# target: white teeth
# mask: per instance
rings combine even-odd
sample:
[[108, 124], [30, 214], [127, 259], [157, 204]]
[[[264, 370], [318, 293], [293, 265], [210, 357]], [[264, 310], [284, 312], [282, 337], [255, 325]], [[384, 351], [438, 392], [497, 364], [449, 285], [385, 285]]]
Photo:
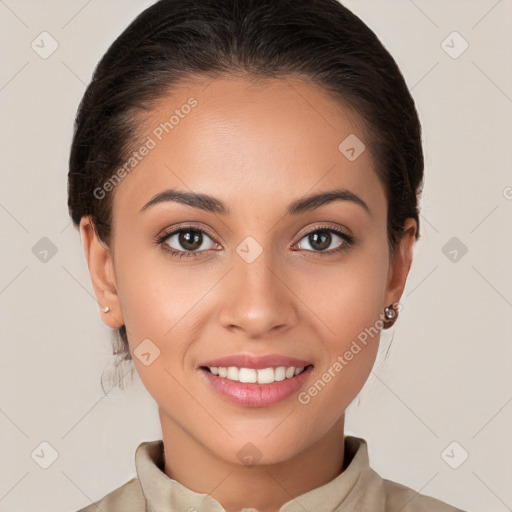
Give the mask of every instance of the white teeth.
[[236, 367], [228, 367], [227, 369], [227, 373], [226, 377], [230, 380], [239, 380], [239, 369]]
[[253, 369], [244, 368], [240, 368], [238, 378], [239, 376], [239, 381], [243, 383], [256, 383], [257, 381], [257, 370]]
[[266, 384], [274, 382], [274, 372], [273, 368], [268, 368], [264, 369], [261, 369], [257, 370], [257, 379], [258, 383], [262, 384]]
[[274, 377], [275, 381], [281, 381], [285, 379], [286, 369], [286, 367], [277, 367], [279, 368], [275, 368], [274, 372], [275, 376]]
[[286, 378], [290, 378], [294, 376], [295, 374], [295, 368], [293, 367], [289, 367], [286, 369], [285, 376]]
[[231, 380], [238, 381], [244, 383], [251, 383], [268, 384], [277, 381], [281, 381], [296, 376], [304, 370], [304, 367], [294, 368], [296, 367], [287, 367], [283, 366], [275, 368], [255, 369], [233, 367], [209, 367], [212, 374]]

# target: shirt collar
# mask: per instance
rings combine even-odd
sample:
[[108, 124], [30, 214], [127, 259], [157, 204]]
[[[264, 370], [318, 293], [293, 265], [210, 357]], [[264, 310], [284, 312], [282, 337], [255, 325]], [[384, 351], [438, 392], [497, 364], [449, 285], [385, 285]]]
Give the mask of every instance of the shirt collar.
[[[383, 481], [369, 466], [367, 442], [361, 438], [353, 436], [345, 436], [345, 457], [348, 464], [345, 470], [331, 481], [292, 499], [282, 505], [278, 512], [302, 512], [312, 510], [326, 512], [348, 512], [358, 510], [372, 510], [372, 512], [383, 512], [385, 505], [385, 493]], [[146, 502], [148, 512], [196, 511], [201, 512], [226, 512], [221, 504], [210, 495], [193, 491], [164, 474], [164, 452], [162, 440], [142, 442], [138, 447], [135, 456], [136, 470]], [[240, 512], [259, 512], [253, 508], [242, 508]]]

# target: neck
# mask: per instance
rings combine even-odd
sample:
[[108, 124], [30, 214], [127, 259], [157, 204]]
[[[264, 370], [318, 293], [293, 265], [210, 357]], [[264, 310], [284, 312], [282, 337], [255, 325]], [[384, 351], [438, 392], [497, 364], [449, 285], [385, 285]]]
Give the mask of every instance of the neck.
[[273, 464], [248, 466], [221, 458], [185, 431], [171, 418], [159, 409], [164, 446], [165, 474], [195, 492], [208, 494], [220, 503], [227, 512], [239, 512], [241, 508], [251, 507], [261, 512], [275, 512], [285, 503], [336, 478], [344, 469], [344, 414], [322, 438], [288, 460]]

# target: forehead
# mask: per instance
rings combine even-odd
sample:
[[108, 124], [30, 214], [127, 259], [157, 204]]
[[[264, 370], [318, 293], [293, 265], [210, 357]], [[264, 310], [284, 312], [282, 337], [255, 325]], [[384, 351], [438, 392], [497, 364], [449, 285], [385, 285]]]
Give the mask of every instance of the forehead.
[[154, 195], [167, 188], [210, 194], [233, 206], [232, 210], [249, 207], [248, 200], [268, 205], [316, 191], [342, 187], [347, 188], [378, 208], [383, 207], [384, 191], [375, 173], [372, 155], [367, 148], [354, 160], [346, 157], [344, 141], [348, 140], [359, 153], [366, 139], [366, 130], [356, 113], [329, 95], [318, 85], [295, 78], [262, 80], [255, 82], [240, 78], [228, 77], [213, 80], [199, 79], [183, 84], [158, 102], [140, 122], [136, 150], [144, 145], [150, 148], [115, 189], [114, 211], [123, 206], [137, 211]]

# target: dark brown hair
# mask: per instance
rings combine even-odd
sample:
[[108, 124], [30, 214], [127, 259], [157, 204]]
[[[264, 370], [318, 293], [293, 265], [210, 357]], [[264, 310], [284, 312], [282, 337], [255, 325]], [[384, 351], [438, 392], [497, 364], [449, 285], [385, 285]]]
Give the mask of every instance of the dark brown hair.
[[[419, 236], [419, 206], [424, 166], [420, 124], [413, 99], [395, 61], [369, 27], [345, 7], [335, 0], [160, 0], [139, 14], [113, 43], [98, 64], [78, 109], [69, 162], [68, 187], [68, 206], [71, 217], [77, 228], [83, 216], [90, 216], [98, 238], [111, 248], [112, 203], [114, 192], [99, 199], [95, 193], [125, 161], [135, 145], [142, 116], [160, 99], [171, 94], [173, 88], [188, 78], [202, 76], [213, 79], [224, 74], [240, 74], [250, 79], [302, 76], [313, 82], [354, 111], [367, 129], [365, 142], [373, 155], [378, 175], [385, 187], [388, 203], [387, 227], [389, 248], [392, 254], [403, 233], [404, 221], [413, 217], [418, 225], [416, 240]], [[130, 359], [126, 329], [122, 325], [114, 339], [114, 352], [120, 359], [118, 363]]]

